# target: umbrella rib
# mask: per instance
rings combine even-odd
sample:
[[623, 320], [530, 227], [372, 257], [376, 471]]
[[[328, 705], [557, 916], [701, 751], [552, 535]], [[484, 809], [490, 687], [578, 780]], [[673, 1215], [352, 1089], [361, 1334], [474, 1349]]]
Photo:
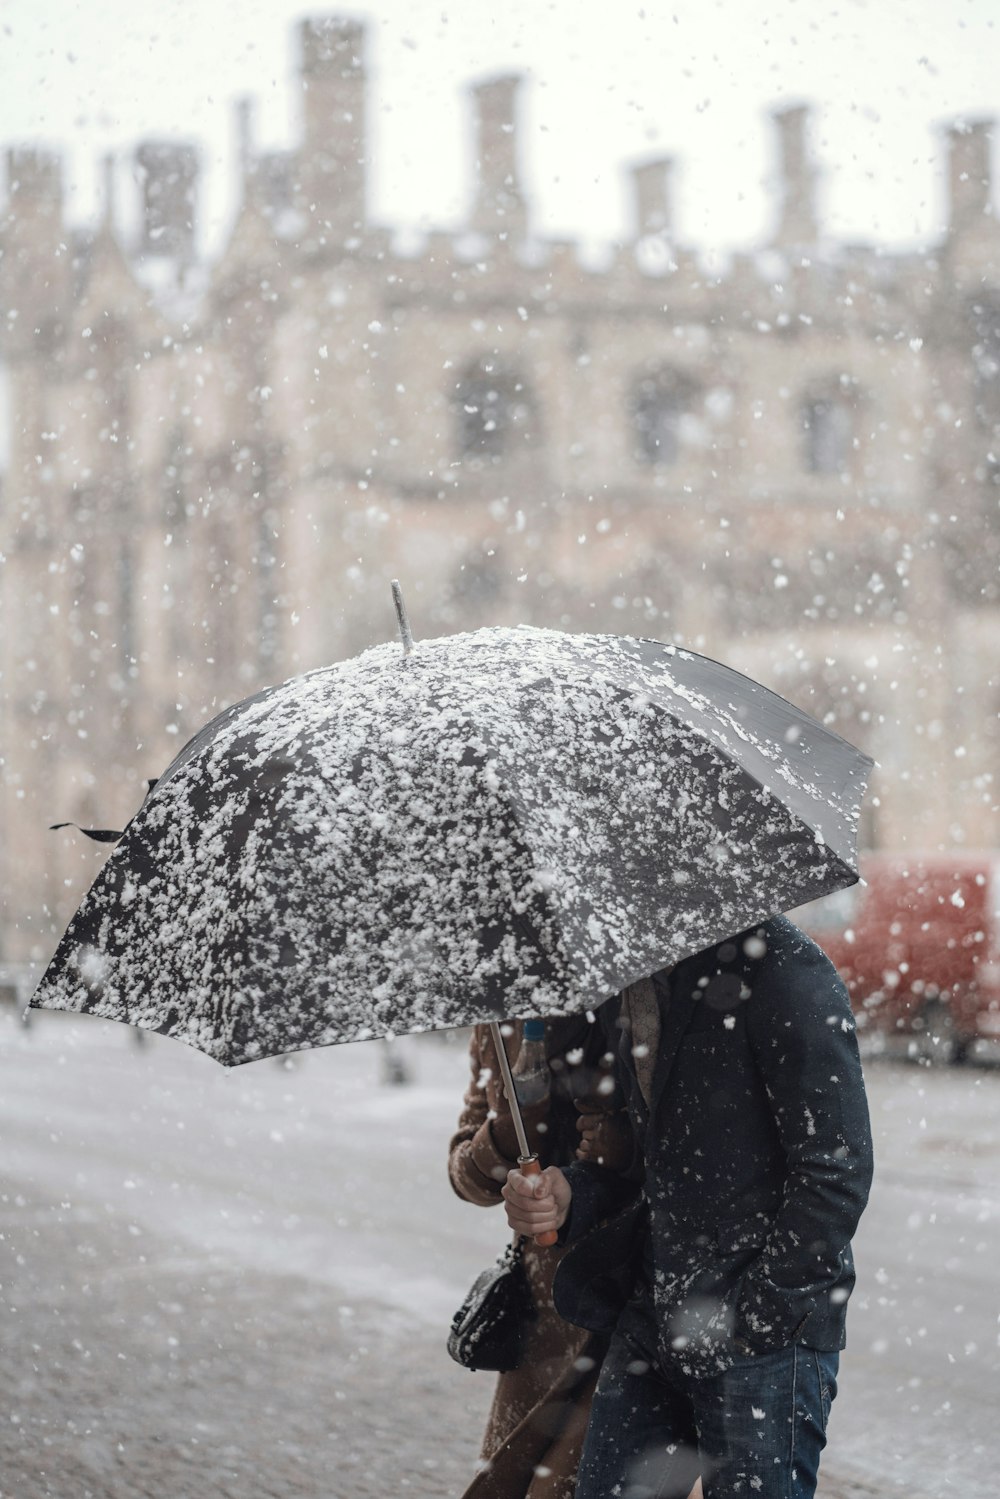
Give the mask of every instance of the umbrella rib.
[[[706, 706], [702, 711], [709, 727], [702, 727], [685, 716], [685, 708], [656, 703], [660, 712], [668, 719], [691, 731], [717, 752], [727, 756], [753, 786], [783, 805], [783, 801], [773, 785], [767, 785], [756, 772], [740, 760], [725, 742], [726, 721], [713, 724], [710, 701], [706, 700]], [[819, 809], [809, 806], [807, 802], [817, 800], [819, 794], [813, 795], [807, 786], [795, 786], [805, 794], [806, 802], [804, 815], [796, 811], [792, 814], [814, 834], [819, 833], [816, 814]], [[824, 733], [853, 751], [859, 758], [862, 770], [874, 768], [875, 760], [824, 725], [819, 725]], [[615, 691], [626, 701], [633, 695], [631, 690], [616, 682], [610, 672], [598, 665], [593, 674], [602, 676]], [[809, 719], [805, 711], [769, 688], [762, 688], [765, 694], [787, 706], [799, 717]], [[826, 845], [845, 868], [854, 871], [854, 865], [821, 834]], [[743, 674], [718, 662], [712, 662], [758, 688], [763, 686]], [[860, 783], [855, 821], [865, 794], [868, 777], [864, 775]], [[837, 795], [841, 797], [855, 788], [848, 779], [840, 785]], [[715, 735], [710, 731], [714, 727]]]

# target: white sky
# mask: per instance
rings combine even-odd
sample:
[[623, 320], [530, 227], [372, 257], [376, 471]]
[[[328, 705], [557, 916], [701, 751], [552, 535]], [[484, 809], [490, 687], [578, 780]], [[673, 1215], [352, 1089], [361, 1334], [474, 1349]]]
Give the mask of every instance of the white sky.
[[[938, 127], [945, 119], [1000, 113], [1000, 6], [993, 0], [627, 0], [373, 0], [342, 13], [368, 18], [373, 217], [397, 225], [452, 225], [460, 220], [469, 196], [468, 110], [462, 86], [472, 79], [509, 68], [528, 71], [522, 149], [524, 173], [540, 232], [598, 241], [626, 231], [625, 162], [658, 153], [677, 155], [675, 214], [682, 241], [727, 248], [759, 238], [772, 222], [764, 182], [772, 168], [771, 133], [763, 113], [776, 103], [815, 101], [815, 147], [824, 167], [821, 200], [826, 227], [837, 237], [913, 244], [938, 233], [944, 212]], [[205, 193], [210, 240], [217, 244], [229, 209], [234, 143], [231, 102], [242, 93], [258, 97], [261, 144], [280, 147], [294, 139], [292, 23], [302, 15], [335, 9], [281, 0], [163, 0], [151, 7], [128, 0], [0, 0], [5, 85], [0, 98], [0, 142], [34, 141], [67, 147], [74, 217], [93, 214], [96, 158], [111, 148], [126, 158], [142, 134], [200, 138], [207, 146]], [[119, 198], [134, 197], [123, 168]]]

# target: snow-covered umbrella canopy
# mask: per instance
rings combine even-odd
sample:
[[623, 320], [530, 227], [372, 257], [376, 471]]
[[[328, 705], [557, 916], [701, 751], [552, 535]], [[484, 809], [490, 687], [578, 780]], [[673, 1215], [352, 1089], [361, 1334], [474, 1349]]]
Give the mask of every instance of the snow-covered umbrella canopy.
[[621, 987], [762, 919], [856, 882], [856, 823], [871, 760], [767, 688], [718, 663], [657, 641], [523, 628], [489, 629], [422, 642], [406, 653], [394, 642], [262, 692], [219, 714], [181, 750], [131, 823], [65, 933], [32, 1004], [92, 1013], [177, 1037], [228, 1065], [302, 1048], [529, 1014], [543, 1016], [594, 1007]]

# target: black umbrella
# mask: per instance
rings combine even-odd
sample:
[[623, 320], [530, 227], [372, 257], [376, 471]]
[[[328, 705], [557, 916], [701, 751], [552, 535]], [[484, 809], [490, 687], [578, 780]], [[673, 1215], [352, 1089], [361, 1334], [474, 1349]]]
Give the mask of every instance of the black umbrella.
[[857, 816], [871, 760], [764, 686], [712, 660], [656, 641], [520, 627], [384, 646], [259, 693], [220, 713], [183, 748], [152, 790], [77, 911], [33, 998], [32, 1005], [92, 1013], [177, 1037], [228, 1065], [298, 1049], [523, 1015], [543, 1016], [591, 1008], [623, 986], [768, 917], [855, 882]]

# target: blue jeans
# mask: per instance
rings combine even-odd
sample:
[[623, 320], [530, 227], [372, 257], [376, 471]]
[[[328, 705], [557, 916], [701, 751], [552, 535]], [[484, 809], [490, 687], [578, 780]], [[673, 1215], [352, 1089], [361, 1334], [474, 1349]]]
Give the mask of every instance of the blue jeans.
[[740, 1360], [724, 1373], [706, 1378], [689, 1378], [645, 1361], [640, 1346], [620, 1331], [614, 1335], [600, 1375], [580, 1464], [576, 1499], [685, 1499], [698, 1476], [702, 1476], [705, 1499], [813, 1499], [831, 1402], [835, 1396], [839, 1355], [795, 1345]]

